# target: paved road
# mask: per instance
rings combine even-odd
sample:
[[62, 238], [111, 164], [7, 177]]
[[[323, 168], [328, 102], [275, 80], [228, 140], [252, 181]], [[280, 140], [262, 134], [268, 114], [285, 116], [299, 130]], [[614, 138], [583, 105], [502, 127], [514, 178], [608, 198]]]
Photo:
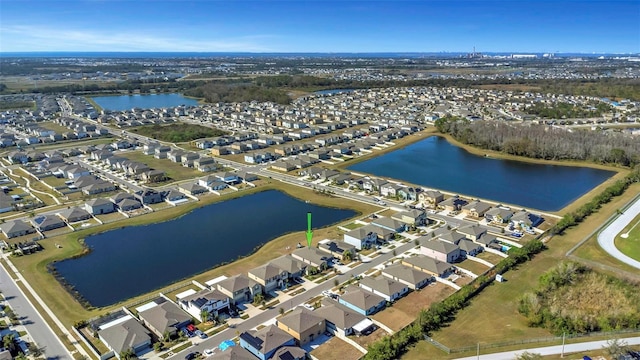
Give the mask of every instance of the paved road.
[[[271, 309], [265, 311], [246, 320], [232, 328], [227, 329], [211, 337], [210, 338], [175, 355], [169, 359], [184, 359], [185, 355], [190, 352], [197, 351], [201, 353], [206, 349], [212, 348], [216, 348], [222, 341], [236, 337], [238, 332], [240, 333], [255, 327], [274, 318], [279, 315], [279, 308], [283, 308], [285, 311], [296, 307], [313, 297], [320, 295], [322, 291], [332, 289], [335, 279], [342, 283], [350, 279], [352, 275], [357, 276], [374, 267], [380, 265], [393, 257], [393, 253], [390, 252], [376, 257], [369, 262], [363, 263], [341, 275], [337, 276], [282, 303], [275, 306]], [[396, 253], [406, 252], [415, 246], [412, 241], [396, 247]]]
[[23, 319], [23, 325], [31, 338], [38, 346], [42, 348], [47, 359], [73, 359], [64, 346], [33, 306], [28, 301], [3, 266], [0, 266], [0, 288], [6, 300], [17, 315]]
[[[506, 352], [482, 355], [456, 359], [459, 360], [512, 360], [516, 358], [516, 356], [525, 352], [541, 354], [542, 356], [563, 354], [562, 345], [558, 345], [556, 346], [552, 346], [518, 350]], [[571, 344], [566, 344], [564, 347], [564, 354], [602, 349], [606, 344], [607, 341], [594, 341], [590, 342]], [[633, 338], [626, 338], [622, 339], [629, 345], [640, 345], [640, 337], [635, 337]]]
[[610, 224], [603, 230], [599, 234], [597, 239], [600, 246], [608, 253], [620, 261], [638, 269], [640, 269], [640, 261], [635, 260], [624, 254], [615, 247], [614, 241], [616, 237], [628, 224], [632, 222], [637, 215], [640, 214], [640, 198], [639, 198]]

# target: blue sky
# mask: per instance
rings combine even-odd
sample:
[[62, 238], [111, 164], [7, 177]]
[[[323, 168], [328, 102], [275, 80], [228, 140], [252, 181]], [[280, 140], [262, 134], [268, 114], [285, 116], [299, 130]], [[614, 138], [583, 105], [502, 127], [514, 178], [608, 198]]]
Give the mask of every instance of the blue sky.
[[447, 52], [471, 51], [473, 47], [482, 52], [535, 52], [640, 53], [640, 1], [516, 0], [490, 1], [430, 1], [426, 0], [402, 1], [307, 1], [303, 0], [259, 1], [230, 0], [226, 1], [86, 0], [67, 1], [49, 0], [0, 0], [0, 52], [47, 51], [126, 51], [279, 52]]

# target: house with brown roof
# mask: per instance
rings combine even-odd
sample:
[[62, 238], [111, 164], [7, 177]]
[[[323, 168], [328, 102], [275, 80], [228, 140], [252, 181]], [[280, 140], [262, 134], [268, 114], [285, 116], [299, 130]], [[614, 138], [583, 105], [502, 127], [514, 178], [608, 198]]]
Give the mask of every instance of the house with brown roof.
[[397, 220], [409, 225], [417, 226], [421, 226], [427, 224], [427, 217], [425, 211], [416, 209], [409, 210], [398, 212], [392, 215], [391, 219]]
[[277, 321], [277, 326], [295, 338], [298, 345], [301, 346], [315, 339], [326, 331], [326, 326], [325, 319], [315, 314], [306, 308], [298, 307], [278, 320]]
[[432, 190], [428, 190], [418, 194], [418, 198], [419, 202], [429, 206], [434, 207], [444, 200], [444, 194], [438, 191]]
[[235, 304], [251, 301], [255, 295], [255, 294], [262, 293], [262, 285], [244, 275], [237, 275], [223, 280], [215, 284], [216, 288], [221, 292], [230, 298], [230, 303]]
[[285, 346], [295, 346], [296, 339], [291, 335], [278, 327], [274, 325], [269, 325], [259, 330], [249, 330], [244, 332], [239, 335], [240, 346], [244, 348], [261, 360], [270, 360], [277, 350]]
[[457, 231], [462, 234], [468, 239], [472, 241], [476, 241], [481, 237], [487, 234], [487, 229], [482, 227], [478, 225], [469, 225], [461, 227], [457, 230]]
[[368, 320], [366, 316], [349, 308], [348, 307], [333, 300], [324, 299], [322, 302], [322, 306], [314, 311], [315, 314], [325, 319], [327, 331], [329, 331], [342, 337], [350, 335], [354, 333], [354, 327], [364, 321]]
[[487, 203], [477, 200], [475, 200], [462, 207], [462, 212], [467, 216], [476, 217], [474, 218], [479, 218], [483, 217], [486, 212], [491, 209], [491, 205]]

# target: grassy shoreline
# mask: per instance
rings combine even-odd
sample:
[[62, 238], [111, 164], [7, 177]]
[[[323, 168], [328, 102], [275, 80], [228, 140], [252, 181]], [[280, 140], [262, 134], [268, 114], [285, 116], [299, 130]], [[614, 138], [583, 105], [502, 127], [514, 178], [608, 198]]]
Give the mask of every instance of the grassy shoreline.
[[[136, 297], [103, 308], [85, 309], [47, 270], [47, 264], [56, 261], [61, 261], [76, 256], [83, 255], [87, 251], [82, 240], [88, 236], [126, 226], [146, 225], [175, 219], [203, 206], [267, 190], [279, 190], [293, 197], [311, 202], [318, 205], [355, 210], [358, 215], [345, 221], [352, 221], [356, 217], [379, 209], [375, 206], [351, 201], [340, 198], [329, 197], [314, 193], [312, 190], [288, 186], [277, 182], [271, 182], [266, 185], [221, 197], [210, 197], [196, 203], [188, 204], [125, 220], [107, 224], [61, 236], [43, 240], [44, 251], [27, 256], [12, 258], [12, 260], [32, 286], [37, 289], [40, 296], [49, 307], [55, 310], [57, 316], [68, 327], [78, 321], [92, 318], [119, 308], [126, 304], [134, 303], [169, 288], [190, 283], [193, 280], [204, 281], [223, 274], [228, 276], [242, 273], [271, 259], [289, 252], [286, 245], [304, 239], [304, 232], [296, 232], [283, 235], [264, 244], [253, 253], [222, 266], [207, 269], [197, 274]], [[326, 228], [314, 230], [315, 242], [326, 237], [336, 236], [338, 232], [334, 224]], [[63, 248], [54, 248], [53, 243], [60, 244]]]

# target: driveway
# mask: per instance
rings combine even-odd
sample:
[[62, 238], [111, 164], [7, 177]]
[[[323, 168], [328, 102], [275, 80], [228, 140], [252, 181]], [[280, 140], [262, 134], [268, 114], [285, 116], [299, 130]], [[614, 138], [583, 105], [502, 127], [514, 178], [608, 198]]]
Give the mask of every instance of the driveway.
[[615, 258], [622, 262], [638, 269], [640, 269], [640, 262], [624, 254], [615, 247], [615, 237], [630, 223], [631, 223], [640, 212], [640, 198], [639, 198], [610, 224], [597, 235], [598, 243], [605, 251]]

